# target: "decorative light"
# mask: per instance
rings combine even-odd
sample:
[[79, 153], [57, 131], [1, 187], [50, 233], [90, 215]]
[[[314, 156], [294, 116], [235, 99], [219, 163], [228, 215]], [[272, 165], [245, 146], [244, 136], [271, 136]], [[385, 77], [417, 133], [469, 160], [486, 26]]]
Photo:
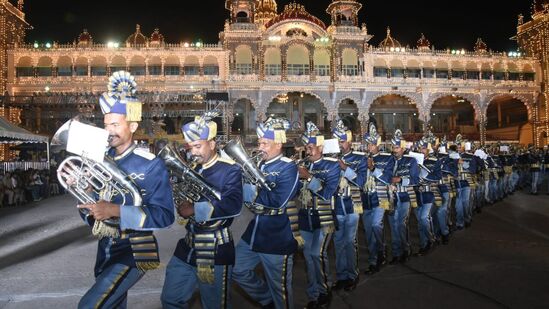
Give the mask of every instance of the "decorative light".
[[271, 41], [275, 42], [280, 41], [281, 41], [282, 37], [281, 39], [281, 36], [269, 36], [268, 40]]
[[52, 45], [51, 44], [51, 43], [47, 42], [45, 45], [45, 47], [49, 49], [49, 47], [50, 49]]
[[187, 42], [185, 42], [184, 45], [185, 48], [187, 48], [191, 45]]
[[50, 87], [49, 86], [45, 86], [44, 88], [45, 92], [49, 92], [50, 91]]
[[418, 114], [414, 113], [413, 112], [413, 116], [416, 116]]
[[117, 42], [110, 41], [107, 43], [107, 47], [112, 49], [113, 48], [117, 48], [119, 47], [119, 43]]
[[33, 46], [34, 48], [38, 48], [39, 46], [38, 42], [34, 42]]
[[396, 113], [393, 113], [393, 116], [396, 116]]
[[196, 47], [200, 48], [202, 45], [202, 43], [200, 42], [196, 42], [195, 45]]

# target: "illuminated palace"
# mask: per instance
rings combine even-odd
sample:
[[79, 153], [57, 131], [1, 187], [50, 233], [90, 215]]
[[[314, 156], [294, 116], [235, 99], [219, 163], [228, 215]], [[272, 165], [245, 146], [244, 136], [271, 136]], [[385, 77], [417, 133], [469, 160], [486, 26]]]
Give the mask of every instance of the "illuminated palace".
[[436, 132], [452, 138], [458, 133], [482, 142], [498, 140], [513, 141], [541, 146], [547, 144], [548, 116], [547, 106], [549, 7], [546, 0], [534, 2], [531, 17], [519, 16], [516, 39], [521, 47], [515, 52], [493, 52], [480, 38], [471, 44], [473, 50], [436, 50], [423, 34], [418, 33], [418, 41], [411, 46], [397, 41], [398, 35], [387, 28], [385, 38], [377, 45], [369, 44], [372, 36], [357, 17], [362, 5], [356, 0], [333, 0], [325, 11], [331, 16], [329, 25], [308, 13], [303, 5], [292, 3], [279, 10], [275, 0], [226, 0], [225, 7], [230, 12], [217, 45], [199, 42], [167, 43], [159, 29], [137, 29], [122, 43], [97, 43], [85, 29], [71, 44], [47, 43], [24, 43], [25, 31], [30, 27], [25, 20], [22, 0], [13, 5], [7, 0], [0, 0], [1, 20], [2, 72], [0, 88], [5, 93], [2, 112], [33, 132], [51, 134], [67, 119], [77, 114], [100, 118], [97, 97], [105, 90], [108, 77], [114, 70], [128, 70], [135, 76], [140, 90], [138, 95], [145, 104], [145, 119], [141, 135], [151, 142], [158, 138], [177, 134], [181, 124], [203, 110], [208, 96], [220, 99], [215, 93], [229, 94], [226, 103], [222, 104], [225, 115], [219, 119], [224, 135], [231, 138], [237, 135], [252, 143], [256, 122], [272, 115], [290, 118], [295, 137], [307, 121], [313, 121], [327, 132], [335, 119], [341, 118], [358, 134], [369, 121], [375, 121], [385, 139], [398, 127], [411, 139], [417, 139], [422, 134], [425, 124], [431, 124]]

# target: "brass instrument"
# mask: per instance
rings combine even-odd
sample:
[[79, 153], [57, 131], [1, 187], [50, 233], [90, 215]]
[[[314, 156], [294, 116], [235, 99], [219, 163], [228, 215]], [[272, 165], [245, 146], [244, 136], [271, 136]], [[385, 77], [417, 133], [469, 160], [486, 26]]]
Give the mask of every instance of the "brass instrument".
[[[107, 157], [100, 163], [84, 157], [76, 156], [70, 156], [64, 160], [60, 164], [57, 171], [57, 176], [61, 185], [82, 204], [95, 204], [99, 199], [110, 201], [113, 196], [120, 195], [123, 199], [121, 203], [123, 206], [126, 201], [125, 196], [128, 192], [132, 197], [134, 206], [142, 206], [142, 199], [139, 190], [134, 183], [130, 181], [127, 175], [117, 167], [113, 160]], [[58, 130], [52, 139], [52, 144], [65, 149], [67, 145], [70, 127], [73, 121], [79, 121], [78, 117], [68, 121], [62, 126]], [[114, 227], [118, 226], [120, 222], [120, 218], [112, 218], [101, 221], [110, 226]], [[88, 210], [80, 209], [86, 215]]]
[[203, 197], [210, 201], [217, 200], [221, 200], [221, 193], [206, 182], [202, 176], [189, 166], [185, 162], [171, 145], [168, 144], [159, 151], [158, 155], [165, 163], [168, 169], [178, 178], [178, 182], [173, 185], [174, 201], [176, 205], [185, 200], [191, 202], [198, 202]]
[[250, 157], [245, 150], [240, 142], [231, 139], [223, 149], [225, 153], [235, 161], [242, 168], [244, 176], [248, 182], [254, 185], [257, 185], [271, 192], [271, 186], [267, 182], [263, 174], [259, 169], [255, 161], [259, 155], [259, 154], [253, 157]]

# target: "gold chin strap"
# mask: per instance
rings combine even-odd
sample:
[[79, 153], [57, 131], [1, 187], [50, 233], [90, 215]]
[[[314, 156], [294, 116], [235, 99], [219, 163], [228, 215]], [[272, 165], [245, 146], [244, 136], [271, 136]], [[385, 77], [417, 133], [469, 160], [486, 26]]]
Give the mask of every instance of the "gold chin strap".
[[92, 229], [92, 234], [96, 237], [100, 239], [105, 238], [103, 237], [119, 238], [120, 234], [118, 229], [119, 228], [110, 226], [102, 222], [103, 221], [96, 220]]

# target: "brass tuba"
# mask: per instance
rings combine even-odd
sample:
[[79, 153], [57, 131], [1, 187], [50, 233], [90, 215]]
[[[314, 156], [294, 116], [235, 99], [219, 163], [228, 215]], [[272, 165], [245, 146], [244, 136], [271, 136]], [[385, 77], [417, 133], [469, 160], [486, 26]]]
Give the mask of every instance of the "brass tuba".
[[252, 184], [257, 185], [271, 192], [271, 187], [267, 182], [262, 172], [258, 168], [254, 161], [254, 158], [250, 158], [250, 157], [242, 146], [241, 143], [235, 140], [230, 140], [227, 144], [222, 150], [237, 163], [242, 167], [245, 179]]
[[[91, 204], [95, 203], [100, 199], [110, 201], [112, 197], [119, 195], [123, 197], [122, 206], [126, 201], [125, 195], [128, 193], [132, 196], [134, 206], [142, 206], [142, 199], [139, 190], [123, 171], [118, 168], [112, 159], [105, 157], [103, 162], [96, 162], [85, 157], [77, 156], [69, 156], [58, 165], [57, 176], [59, 181], [62, 186], [81, 203], [86, 204]], [[61, 149], [66, 149], [71, 124], [75, 121], [80, 121], [78, 115], [61, 126], [52, 138], [52, 145], [57, 146]], [[112, 218], [101, 221], [110, 226], [117, 227], [120, 222], [119, 218]], [[86, 214], [87, 210], [83, 209], [81, 211]]]
[[158, 155], [165, 163], [167, 167], [178, 179], [178, 183], [174, 183], [174, 200], [178, 206], [178, 201], [185, 200], [192, 202], [198, 202], [202, 196], [203, 197], [210, 201], [217, 200], [221, 200], [221, 194], [204, 180], [202, 176], [187, 165], [174, 148], [168, 144], [159, 151]]

